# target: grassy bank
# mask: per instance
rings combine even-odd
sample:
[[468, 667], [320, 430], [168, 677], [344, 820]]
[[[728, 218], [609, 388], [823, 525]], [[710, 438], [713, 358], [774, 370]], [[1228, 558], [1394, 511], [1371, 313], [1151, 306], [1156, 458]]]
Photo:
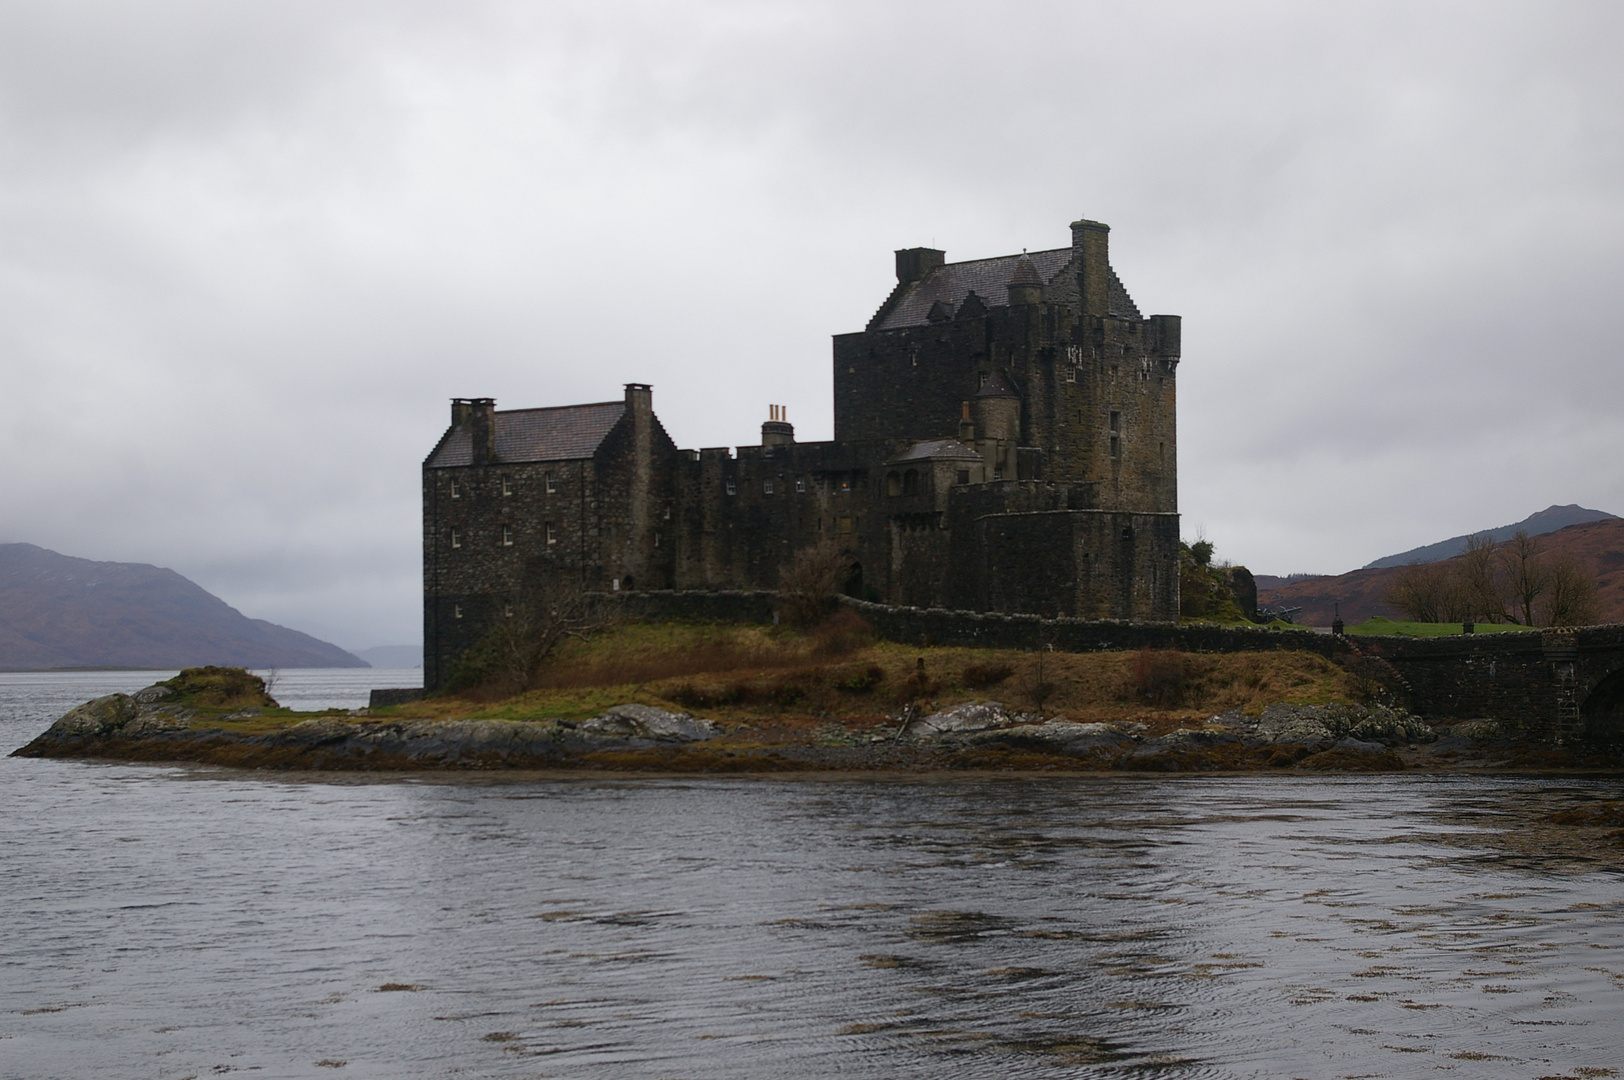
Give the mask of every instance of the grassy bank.
[[612, 704], [636, 702], [709, 716], [723, 723], [798, 716], [819, 719], [883, 715], [911, 703], [933, 708], [990, 697], [1017, 709], [1083, 720], [1200, 719], [1223, 710], [1257, 711], [1275, 701], [1318, 703], [1354, 700], [1354, 685], [1345, 671], [1315, 653], [1188, 654], [1168, 651], [1074, 653], [912, 646], [875, 641], [858, 626], [838, 621], [808, 634], [761, 626], [632, 624], [566, 648], [546, 670], [537, 688], [509, 697], [489, 688], [388, 710], [389, 715], [504, 719], [585, 718]]
[[[1387, 635], [1421, 637], [1431, 637], [1463, 634], [1462, 623], [1428, 623], [1391, 620], [1381, 616], [1375, 616], [1347, 630], [1349, 634], [1370, 635]], [[1476, 623], [1474, 633], [1527, 632], [1533, 628], [1514, 623], [1502, 624]]]

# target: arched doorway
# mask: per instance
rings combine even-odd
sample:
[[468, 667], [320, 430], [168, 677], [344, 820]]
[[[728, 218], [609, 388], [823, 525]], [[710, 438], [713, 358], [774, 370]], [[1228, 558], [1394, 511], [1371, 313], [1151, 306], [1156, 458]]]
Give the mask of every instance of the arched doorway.
[[1583, 732], [1582, 736], [1585, 741], [1614, 745], [1624, 744], [1624, 667], [1604, 677], [1585, 698], [1580, 709]]
[[863, 592], [863, 572], [861, 563], [854, 561], [849, 568], [843, 589], [845, 595], [856, 598], [862, 598]]

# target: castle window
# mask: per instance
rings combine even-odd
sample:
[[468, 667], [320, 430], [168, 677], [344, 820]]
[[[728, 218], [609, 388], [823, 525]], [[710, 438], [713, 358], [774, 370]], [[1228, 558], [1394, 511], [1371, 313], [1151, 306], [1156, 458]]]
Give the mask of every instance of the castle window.
[[837, 485], [839, 493], [844, 494], [849, 494], [852, 486], [851, 479], [847, 476], [841, 476], [838, 481]]
[[838, 520], [838, 528], [840, 533], [844, 535], [848, 535], [854, 532], [855, 526], [855, 518], [850, 516], [841, 516]]
[[462, 605], [458, 604], [453, 604], [453, 618], [459, 620], [463, 618], [463, 612]]
[[797, 476], [795, 483], [795, 489], [797, 493], [804, 493], [806, 490], [806, 478], [803, 476]]
[[511, 496], [513, 491], [510, 479], [504, 477], [501, 481], [501, 493], [503, 497]]
[[1111, 435], [1109, 443], [1109, 454], [1111, 459], [1116, 460], [1120, 460], [1121, 456], [1121, 442], [1120, 437], [1116, 435]]
[[774, 494], [775, 488], [773, 478], [765, 478], [763, 482], [763, 493], [769, 495]]
[[991, 375], [987, 372], [984, 371], [979, 373], [979, 381], [978, 386], [984, 388], [988, 382]]
[[919, 474], [917, 470], [910, 469], [903, 475], [902, 490], [903, 495], [917, 495], [919, 491]]
[[513, 546], [513, 535], [511, 526], [502, 526], [502, 546]]
[[461, 491], [460, 484], [453, 478], [449, 483], [449, 494], [450, 498], [455, 499], [461, 498]]
[[725, 491], [728, 496], [736, 495], [737, 491], [736, 480], [732, 477], [725, 478]]
[[656, 549], [661, 546], [662, 536], [661, 531], [655, 531], [653, 535], [653, 545]]
[[902, 492], [902, 483], [899, 474], [893, 471], [887, 475], [887, 495], [893, 497], [900, 495]]
[[621, 579], [617, 577], [612, 579], [611, 587], [614, 592], [620, 591], [621, 587]]
[[1165, 442], [1158, 442], [1158, 449], [1159, 461], [1163, 464], [1165, 464]]
[[460, 531], [456, 528], [450, 529], [450, 545], [453, 549], [462, 547]]
[[557, 537], [556, 527], [553, 523], [549, 522], [544, 524], [545, 541], [548, 546], [556, 545]]
[[960, 485], [967, 485], [970, 481], [970, 469], [957, 469], [956, 483]]
[[1109, 374], [1112, 380], [1114, 381], [1118, 373], [1118, 366], [1114, 364], [1109, 366]]
[[1066, 381], [1070, 383], [1077, 383], [1078, 375], [1078, 368], [1075, 366], [1068, 366], [1066, 373]]
[[548, 494], [553, 494], [557, 492], [557, 487], [555, 474], [549, 472], [544, 474], [545, 492]]
[[1113, 411], [1109, 413], [1109, 430], [1112, 432], [1121, 432], [1120, 421], [1121, 416], [1120, 412]]
[[513, 607], [511, 603], [504, 605], [504, 617], [510, 618], [513, 617]]

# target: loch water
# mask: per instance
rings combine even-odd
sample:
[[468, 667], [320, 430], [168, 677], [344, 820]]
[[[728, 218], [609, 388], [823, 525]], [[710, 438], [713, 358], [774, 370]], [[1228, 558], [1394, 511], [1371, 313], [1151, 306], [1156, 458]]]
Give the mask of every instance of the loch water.
[[[0, 1077], [355, 1077], [786, 1078], [1097, 1077], [1599, 1077], [1624, 1067], [1624, 843], [1550, 825], [1552, 811], [1622, 795], [1616, 776], [991, 776], [731, 778], [304, 775], [4, 758], [0, 760]], [[9, 754], [73, 703], [152, 682], [154, 673], [0, 674], [0, 750]], [[277, 696], [306, 707], [363, 704], [370, 685], [408, 685], [413, 672], [282, 672]]]

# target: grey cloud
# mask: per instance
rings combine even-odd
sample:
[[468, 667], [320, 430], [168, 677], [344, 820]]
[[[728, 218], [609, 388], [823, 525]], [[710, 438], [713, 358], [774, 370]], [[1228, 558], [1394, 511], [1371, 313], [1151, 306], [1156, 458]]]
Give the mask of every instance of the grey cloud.
[[1263, 571], [1347, 569], [1378, 555], [1571, 500], [1624, 512], [1618, 303], [1624, 211], [1617, 9], [1607, 4], [986, 4], [504, 3], [197, 4], [8, 4], [0, 15], [0, 343], [3, 536], [82, 555], [170, 564], [247, 611], [358, 646], [411, 639], [417, 628], [417, 472], [452, 395], [495, 394], [505, 406], [602, 399], [631, 379], [654, 381], [659, 413], [683, 446], [749, 442], [768, 401], [789, 403], [802, 438], [829, 433], [828, 334], [861, 327], [890, 287], [889, 249], [933, 241], [957, 258], [1066, 243], [1065, 223], [1084, 214], [1113, 224], [1113, 260], [1142, 307], [1187, 317], [1181, 400], [1182, 508], [1228, 555]]

